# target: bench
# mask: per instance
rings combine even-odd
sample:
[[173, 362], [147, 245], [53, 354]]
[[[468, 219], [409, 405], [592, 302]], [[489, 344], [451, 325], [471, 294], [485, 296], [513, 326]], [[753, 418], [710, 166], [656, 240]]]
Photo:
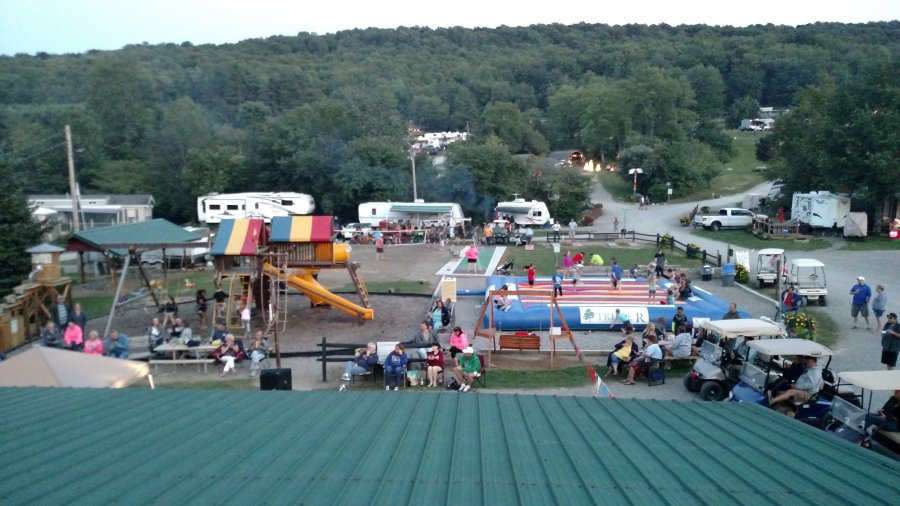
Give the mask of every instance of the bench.
[[216, 360], [209, 358], [197, 358], [193, 359], [151, 359], [148, 363], [154, 366], [155, 373], [159, 364], [183, 365], [188, 364], [198, 364], [198, 372], [199, 370], [199, 365], [203, 364], [204, 372], [208, 372], [208, 365], [213, 364]]
[[499, 336], [499, 350], [517, 350], [519, 351], [528, 350], [540, 351], [541, 341], [539, 336], [531, 334], [527, 335], [503, 334]]
[[694, 361], [698, 360], [701, 357], [693, 355], [686, 357], [677, 358], [672, 356], [664, 356], [665, 369], [669, 369], [672, 367], [672, 363], [676, 361], [687, 361], [692, 366]]

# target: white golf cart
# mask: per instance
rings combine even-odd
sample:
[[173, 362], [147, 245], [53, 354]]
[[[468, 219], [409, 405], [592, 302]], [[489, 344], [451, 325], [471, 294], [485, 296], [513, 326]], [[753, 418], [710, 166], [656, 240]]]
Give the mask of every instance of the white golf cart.
[[820, 261], [813, 259], [795, 259], [790, 262], [787, 278], [784, 282], [785, 286], [792, 284], [795, 288], [795, 292], [799, 295], [803, 297], [804, 305], [808, 305], [812, 301], [818, 301], [819, 306], [825, 306], [827, 293], [825, 271], [825, 265]]
[[767, 318], [761, 319], [742, 319], [707, 321], [702, 323], [701, 327], [706, 330], [707, 336], [701, 345], [698, 359], [684, 378], [684, 384], [687, 390], [700, 393], [701, 398], [708, 401], [723, 400], [738, 381], [743, 363], [748, 362], [753, 363], [757, 352], [750, 353], [747, 338], [783, 338], [787, 335], [784, 327]]
[[[900, 370], [879, 370], [877, 371], [862, 371], [842, 372], [838, 374], [838, 389], [847, 384], [861, 388], [861, 393], [853, 399], [834, 397], [826, 429], [844, 439], [900, 461], [900, 432], [881, 429], [874, 426], [866, 428], [866, 418], [872, 411], [872, 403], [875, 392], [884, 391], [891, 392], [900, 390]], [[875, 406], [876, 413], [880, 406]]]
[[766, 284], [773, 284], [777, 282], [782, 273], [778, 272], [779, 264], [783, 272], [786, 272], [786, 259], [783, 249], [775, 248], [760, 249], [757, 254], [757, 263], [756, 276], [758, 288], [762, 288]]

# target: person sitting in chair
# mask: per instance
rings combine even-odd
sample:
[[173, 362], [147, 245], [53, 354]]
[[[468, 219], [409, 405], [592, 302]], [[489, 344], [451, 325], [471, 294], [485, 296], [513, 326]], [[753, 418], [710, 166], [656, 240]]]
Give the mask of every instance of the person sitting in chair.
[[612, 375], [617, 376], [619, 372], [619, 364], [628, 364], [639, 355], [639, 347], [634, 343], [633, 334], [628, 333], [623, 340], [616, 344], [613, 352], [608, 355], [608, 359], [606, 376]]
[[646, 338], [650, 343], [645, 349], [643, 353], [631, 362], [629, 366], [629, 371], [627, 379], [622, 381], [623, 384], [630, 385], [636, 384], [634, 380], [638, 371], [644, 372], [648, 372], [651, 365], [656, 361], [663, 360], [663, 352], [661, 348], [658, 344], [658, 339], [654, 333]]
[[219, 377], [224, 377], [230, 372], [236, 372], [235, 363], [241, 361], [244, 357], [242, 350], [235, 341], [235, 336], [228, 333], [225, 337], [225, 342], [215, 351], [210, 356], [216, 360], [217, 365], [224, 365], [223, 371]]
[[263, 334], [263, 331], [258, 330], [255, 334], [248, 350], [251, 359], [250, 376], [253, 377], [257, 374], [260, 368], [260, 362], [267, 357], [271, 350], [268, 343]]
[[444, 353], [439, 342], [433, 342], [431, 349], [426, 356], [426, 363], [427, 369], [426, 373], [428, 381], [428, 386], [434, 388], [438, 388], [438, 375], [443, 369], [445, 363], [444, 360]]
[[51, 347], [55, 348], [59, 347], [62, 340], [60, 333], [53, 321], [48, 321], [45, 327], [40, 334], [42, 345], [46, 347]]
[[813, 396], [819, 392], [824, 383], [821, 370], [817, 365], [817, 358], [812, 356], [807, 356], [805, 361], [807, 369], [797, 380], [793, 387], [774, 397], [772, 396], [771, 392], [767, 392], [770, 407], [774, 406], [789, 399], [795, 402], [803, 403], [809, 401]]
[[900, 431], [900, 389], [894, 390], [893, 394], [883, 406], [875, 415], [871, 413], [866, 415], [865, 423], [865, 427], [875, 426], [881, 430], [889, 432], [895, 432]]
[[398, 391], [401, 383], [404, 379], [406, 367], [408, 361], [408, 357], [405, 352], [405, 348], [402, 343], [398, 343], [390, 354], [385, 358], [384, 363], [385, 390], [389, 390], [392, 382], [394, 385], [394, 390]]
[[795, 287], [791, 285], [782, 293], [781, 300], [781, 312], [796, 311], [800, 305], [802, 300], [795, 292]]
[[692, 353], [692, 337], [690, 333], [688, 333], [685, 326], [679, 326], [675, 337], [671, 342], [667, 343], [665, 351], [666, 355], [671, 356], [677, 359], [682, 359], [690, 357]]
[[111, 357], [126, 359], [129, 357], [130, 348], [129, 346], [128, 337], [123, 333], [114, 330], [109, 333], [109, 347], [106, 352], [107, 355]]
[[475, 355], [473, 347], [468, 347], [463, 350], [463, 356], [459, 361], [459, 365], [454, 368], [455, 375], [460, 384], [459, 392], [468, 392], [474, 382], [481, 374], [481, 363], [479, 357]]
[[352, 375], [359, 375], [371, 372], [378, 361], [377, 348], [375, 342], [369, 342], [366, 348], [360, 348], [356, 350], [356, 355], [353, 361], [346, 361], [345, 370], [342, 376], [342, 383], [340, 387], [340, 391], [345, 391], [351, 380]]

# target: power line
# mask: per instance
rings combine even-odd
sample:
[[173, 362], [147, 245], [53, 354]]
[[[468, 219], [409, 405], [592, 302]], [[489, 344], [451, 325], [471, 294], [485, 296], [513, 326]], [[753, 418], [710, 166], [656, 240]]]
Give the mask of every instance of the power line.
[[55, 134], [27, 146], [11, 149], [4, 151], [0, 151], [0, 158], [5, 158], [12, 155], [22, 151], [26, 151], [30, 149], [44, 145], [48, 142], [59, 138], [61, 134]]
[[37, 153], [13, 159], [8, 159], [4, 162], [10, 165], [14, 165], [27, 160], [35, 158], [54, 149], [59, 148], [65, 145], [64, 141], [59, 143], [52, 145], [45, 149]]

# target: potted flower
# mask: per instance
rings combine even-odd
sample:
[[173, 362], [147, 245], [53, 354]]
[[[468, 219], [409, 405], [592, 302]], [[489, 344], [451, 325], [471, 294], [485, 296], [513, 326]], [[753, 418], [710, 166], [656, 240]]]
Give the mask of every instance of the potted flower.
[[685, 226], [685, 227], [689, 225], [691, 221], [689, 215], [685, 215], [679, 218], [680, 225]]
[[700, 246], [695, 243], [689, 243], [686, 248], [686, 253], [688, 258], [699, 258], [700, 254]]

